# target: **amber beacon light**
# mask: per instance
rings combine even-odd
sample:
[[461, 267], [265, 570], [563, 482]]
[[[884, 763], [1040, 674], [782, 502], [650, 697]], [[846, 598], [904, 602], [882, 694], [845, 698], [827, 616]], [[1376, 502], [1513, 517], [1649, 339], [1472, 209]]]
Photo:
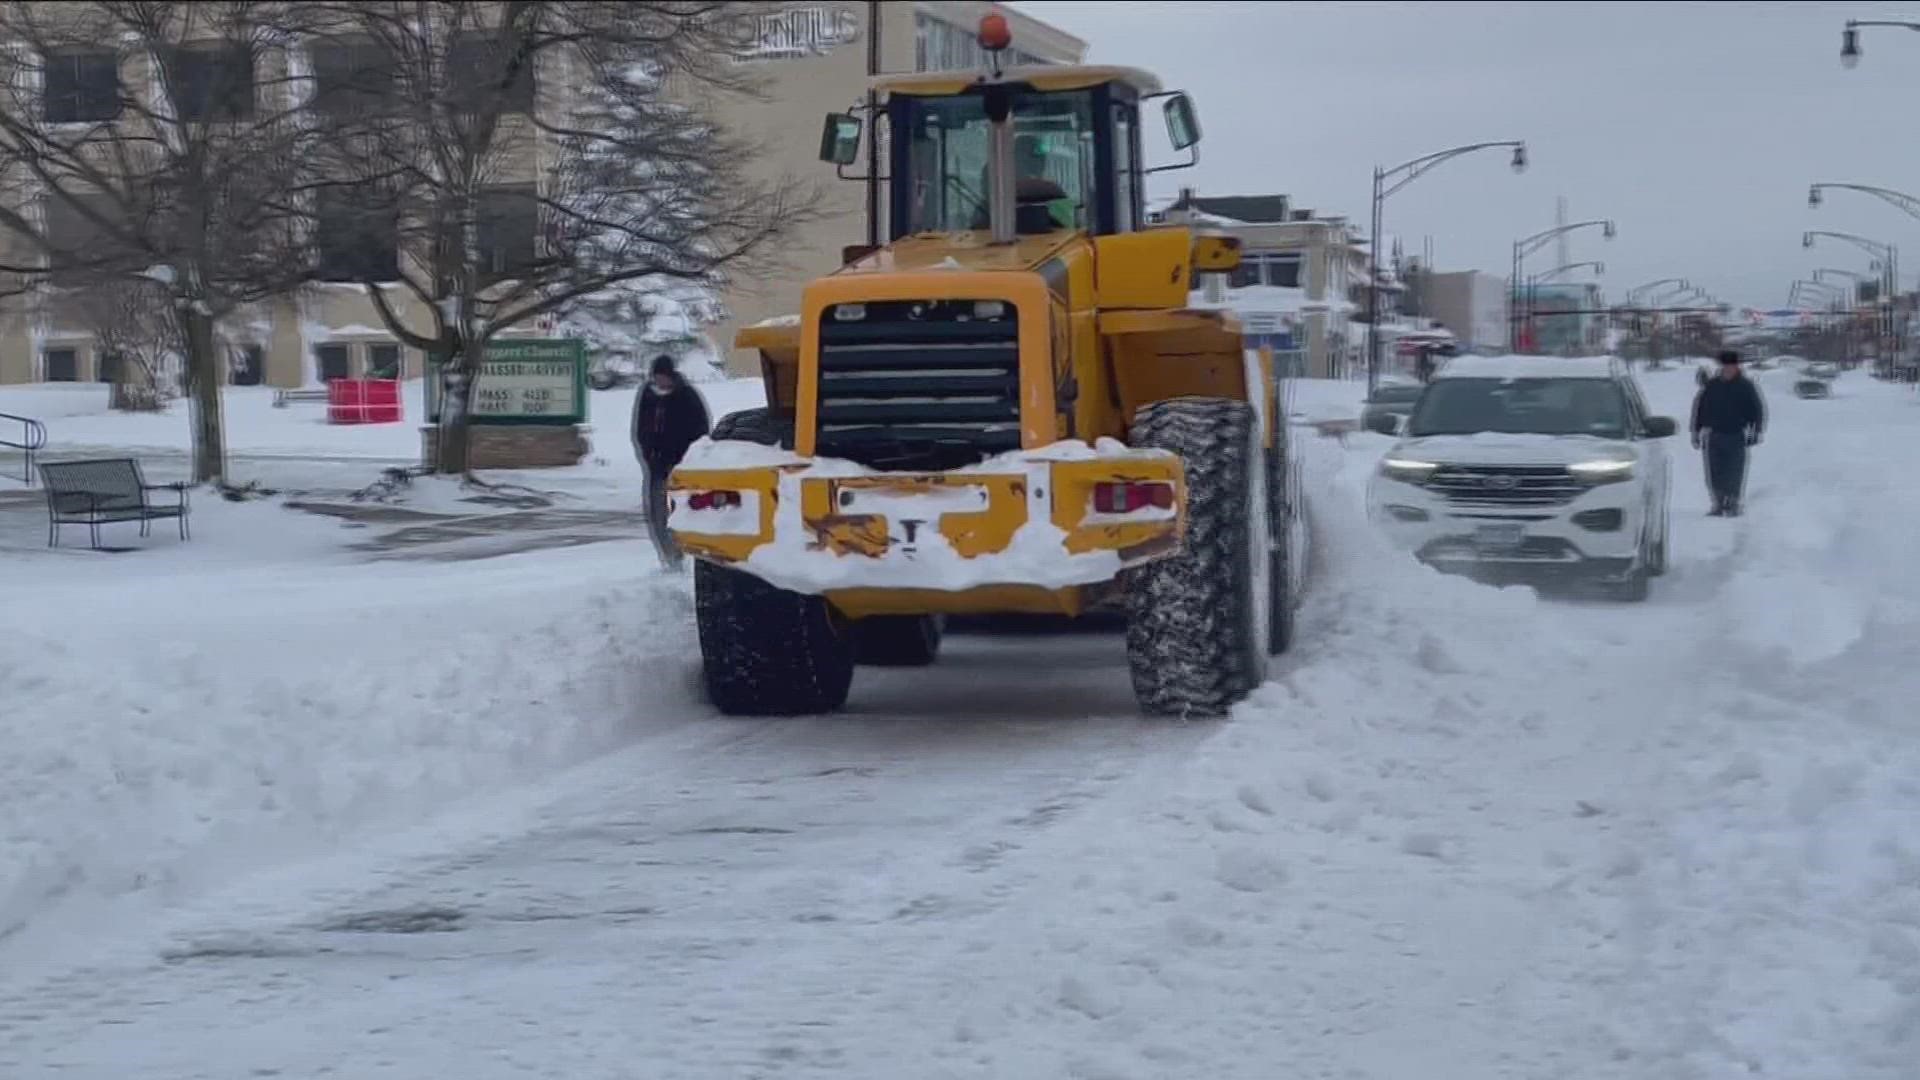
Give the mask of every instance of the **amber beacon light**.
[[981, 18], [977, 33], [977, 41], [982, 48], [991, 52], [998, 52], [1004, 50], [1011, 44], [1012, 36], [1009, 24], [1004, 14], [997, 12], [990, 12]]

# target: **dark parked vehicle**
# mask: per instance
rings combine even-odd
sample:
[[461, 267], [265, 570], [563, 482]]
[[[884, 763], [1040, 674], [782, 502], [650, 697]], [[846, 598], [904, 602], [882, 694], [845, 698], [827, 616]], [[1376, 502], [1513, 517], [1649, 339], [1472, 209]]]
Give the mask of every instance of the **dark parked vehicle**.
[[1834, 365], [1822, 363], [1811, 363], [1801, 372], [1794, 385], [1795, 394], [1802, 398], [1826, 398], [1831, 396], [1831, 384], [1838, 376], [1840, 372]]
[[1413, 383], [1381, 383], [1365, 402], [1360, 419], [1363, 430], [1395, 434], [1399, 426], [1412, 412], [1425, 386]]

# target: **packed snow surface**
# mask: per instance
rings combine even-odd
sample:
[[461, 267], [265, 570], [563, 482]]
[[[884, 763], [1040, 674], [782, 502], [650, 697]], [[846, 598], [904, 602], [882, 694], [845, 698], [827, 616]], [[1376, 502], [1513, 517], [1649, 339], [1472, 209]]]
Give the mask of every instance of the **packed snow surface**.
[[[1790, 372], [1764, 372], [1772, 426], [1754, 461], [1744, 519], [1707, 519], [1703, 483], [1677, 468], [1672, 571], [1642, 606], [1559, 600], [1437, 576], [1389, 549], [1365, 524], [1363, 490], [1389, 439], [1360, 432], [1322, 439], [1308, 423], [1356, 415], [1358, 385], [1301, 384], [1292, 403], [1319, 553], [1294, 650], [1227, 722], [1176, 724], [1136, 717], [1117, 638], [955, 635], [928, 670], [861, 669], [844, 715], [762, 722], [720, 719], [698, 700], [687, 579], [656, 572], [642, 543], [623, 541], [449, 565], [356, 563], [319, 524], [264, 502], [210, 507], [203, 543], [55, 559], [0, 547], [0, 671], [9, 704], [0, 722], [0, 1077], [100, 1080], [294, 1076], [519, 1078], [945, 1077], [1707, 1080], [1913, 1080], [1920, 1044], [1920, 745], [1912, 727], [1920, 590], [1910, 551], [1920, 512], [1909, 453], [1920, 409], [1912, 391], [1846, 374], [1828, 401], [1794, 399]], [[1656, 410], [1685, 418], [1692, 369], [1642, 376]]]

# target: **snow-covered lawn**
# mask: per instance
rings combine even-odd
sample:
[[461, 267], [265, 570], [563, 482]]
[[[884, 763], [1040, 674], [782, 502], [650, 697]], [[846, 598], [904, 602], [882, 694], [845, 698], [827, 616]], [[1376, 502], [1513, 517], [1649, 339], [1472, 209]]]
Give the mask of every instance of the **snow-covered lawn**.
[[[389, 461], [417, 461], [420, 451], [420, 426], [426, 422], [422, 382], [416, 378], [403, 386], [404, 421], [396, 424], [328, 425], [325, 403], [297, 403], [274, 409], [274, 390], [266, 387], [228, 387], [223, 394], [223, 411], [230, 451], [244, 462], [307, 458]], [[0, 387], [0, 412], [38, 419], [47, 426], [50, 456], [109, 448], [133, 453], [186, 454], [189, 444], [188, 402], [178, 399], [162, 414], [115, 413], [108, 406], [109, 389], [105, 384], [50, 383]], [[588, 410], [597, 455], [626, 466], [633, 463], [626, 435], [637, 386], [605, 391], [590, 391]], [[716, 416], [761, 403], [762, 397], [759, 379], [729, 379], [699, 385]]]
[[[846, 716], [760, 723], [717, 719], [697, 702], [687, 581], [657, 574], [638, 540], [461, 563], [361, 565], [341, 554], [327, 524], [260, 502], [217, 508], [202, 539], [175, 551], [0, 564], [7, 588], [0, 638], [0, 935], [0, 1030], [0, 1077], [649, 1077], [1219, 1077], [1912, 1080], [1920, 1049], [1920, 746], [1912, 726], [1920, 583], [1908, 553], [1920, 516], [1910, 452], [1920, 412], [1913, 393], [1850, 374], [1827, 402], [1792, 398], [1790, 373], [1765, 372], [1773, 428], [1755, 458], [1747, 518], [1708, 520], [1693, 457], [1677, 439], [1674, 567], [1646, 605], [1556, 602], [1434, 575], [1387, 548], [1366, 527], [1361, 498], [1383, 437], [1302, 438], [1319, 556], [1296, 651], [1227, 723], [1166, 726], [1133, 717], [1119, 642], [1109, 637], [951, 638], [941, 664], [921, 672], [861, 672]], [[1299, 420], [1355, 415], [1359, 386], [1298, 386]], [[1693, 371], [1685, 366], [1643, 377], [1655, 407], [1684, 421]]]

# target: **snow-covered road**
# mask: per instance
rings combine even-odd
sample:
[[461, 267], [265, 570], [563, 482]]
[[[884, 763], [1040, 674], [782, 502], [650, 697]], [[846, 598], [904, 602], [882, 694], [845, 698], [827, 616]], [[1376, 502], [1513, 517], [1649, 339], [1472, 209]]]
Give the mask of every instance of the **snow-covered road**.
[[[6, 734], [67, 720], [66, 740], [8, 769], [0, 867], [31, 867], [35, 889], [0, 889], [21, 931], [0, 943], [0, 1078], [727, 1077], [1470, 1078], [1913, 1080], [1920, 1043], [1920, 753], [1911, 727], [1920, 584], [1907, 551], [1920, 511], [1907, 453], [1920, 412], [1912, 394], [1854, 376], [1831, 402], [1800, 402], [1767, 376], [1774, 432], [1756, 461], [1748, 518], [1711, 521], [1684, 442], [1676, 442], [1675, 567], [1645, 606], [1560, 602], [1439, 577], [1382, 548], [1365, 524], [1360, 496], [1384, 439], [1308, 440], [1321, 567], [1292, 657], [1228, 723], [1166, 726], [1137, 719], [1113, 637], [955, 637], [933, 670], [861, 673], [845, 716], [771, 723], [716, 719], [693, 700], [684, 584], [636, 572], [637, 544], [449, 568], [363, 570], [357, 590], [232, 575], [220, 635], [181, 649], [266, 664], [258, 630], [277, 609], [307, 612], [303, 647], [350, 669], [353, 633], [382, 633], [401, 665], [358, 692], [224, 676], [206, 706], [225, 753], [208, 758], [165, 709], [55, 675], [37, 687], [36, 720], [0, 719]], [[1655, 405], [1683, 416], [1688, 372], [1646, 378]], [[291, 715], [330, 734], [305, 742], [259, 719]], [[140, 675], [161, 680], [182, 653], [163, 651]], [[616, 585], [591, 591], [563, 579], [597, 574]], [[511, 634], [475, 629], [497, 607]], [[159, 615], [120, 632], [162, 634]]]

